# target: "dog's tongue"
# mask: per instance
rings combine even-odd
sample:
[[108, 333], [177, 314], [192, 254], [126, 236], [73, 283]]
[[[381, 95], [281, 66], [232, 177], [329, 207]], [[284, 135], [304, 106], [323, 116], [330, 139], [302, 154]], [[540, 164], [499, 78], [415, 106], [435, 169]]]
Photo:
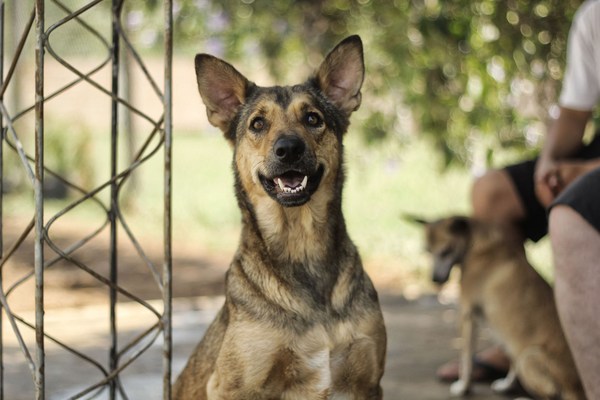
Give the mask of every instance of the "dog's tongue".
[[279, 176], [275, 177], [274, 181], [277, 187], [282, 191], [288, 191], [292, 189], [302, 190], [306, 188], [308, 177], [302, 174], [295, 172], [289, 172]]

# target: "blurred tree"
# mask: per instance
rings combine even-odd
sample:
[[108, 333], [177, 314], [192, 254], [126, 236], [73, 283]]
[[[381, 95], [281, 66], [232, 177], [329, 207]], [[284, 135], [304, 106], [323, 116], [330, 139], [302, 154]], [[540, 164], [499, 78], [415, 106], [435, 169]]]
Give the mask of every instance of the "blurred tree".
[[[417, 132], [431, 138], [448, 160], [470, 161], [477, 145], [489, 159], [494, 150], [516, 148], [521, 153], [535, 147], [537, 139], [541, 136], [548, 110], [557, 98], [563, 73], [567, 35], [572, 17], [582, 0], [442, 0], [177, 0], [176, 5], [176, 50], [190, 52], [203, 51], [246, 63], [265, 66], [274, 78], [296, 78], [307, 73], [302, 66], [316, 67], [322, 54], [345, 36], [356, 32], [362, 36], [366, 50], [367, 76], [362, 116], [365, 137], [369, 142], [392, 136], [403, 139]], [[156, 8], [159, 2], [136, 0], [147, 7]]]
[[[483, 0], [470, 2], [460, 1], [415, 0], [402, 2], [404, 7], [394, 9], [409, 16], [405, 31], [408, 42], [398, 44], [383, 40], [388, 55], [407, 48], [407, 68], [397, 62], [390, 66], [400, 78], [398, 82], [406, 87], [405, 101], [413, 111], [422, 131], [432, 135], [449, 160], [456, 156], [465, 159], [470, 144], [475, 140], [486, 140], [488, 150], [500, 147], [516, 146], [521, 149], [527, 148], [527, 140], [535, 140], [541, 132], [539, 121], [545, 119], [549, 108], [556, 100], [563, 72], [567, 36], [573, 14], [581, 2], [553, 0], [531, 1], [512, 0], [504, 1]], [[396, 16], [389, 13], [381, 14], [392, 18]]]

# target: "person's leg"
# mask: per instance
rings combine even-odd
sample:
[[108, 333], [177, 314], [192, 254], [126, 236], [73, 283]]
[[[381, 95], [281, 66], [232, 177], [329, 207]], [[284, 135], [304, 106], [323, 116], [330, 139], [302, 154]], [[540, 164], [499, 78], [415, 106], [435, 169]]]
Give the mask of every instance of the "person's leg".
[[491, 170], [476, 180], [473, 185], [471, 194], [472, 212], [473, 217], [482, 220], [517, 225], [519, 221], [523, 220], [526, 215], [526, 210], [523, 204], [520, 196], [509, 174], [506, 170]]
[[[600, 399], [600, 233], [572, 208], [566, 205], [557, 205], [550, 212], [549, 226], [555, 266], [555, 293], [557, 306], [565, 334], [589, 399]], [[600, 203], [595, 204], [600, 208]]]
[[471, 200], [473, 216], [478, 219], [496, 223], [501, 223], [514, 228], [515, 235], [519, 235], [523, 240], [530, 239], [535, 243], [547, 234], [547, 212], [545, 208], [539, 201], [536, 194], [534, 180], [535, 168], [537, 160], [534, 159], [511, 165], [499, 170], [492, 170], [476, 180], [472, 188]]

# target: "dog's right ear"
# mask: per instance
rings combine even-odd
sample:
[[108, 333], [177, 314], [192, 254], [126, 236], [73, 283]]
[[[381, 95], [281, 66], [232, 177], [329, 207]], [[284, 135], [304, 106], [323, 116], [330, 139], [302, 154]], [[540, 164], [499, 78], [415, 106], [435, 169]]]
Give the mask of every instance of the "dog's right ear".
[[233, 141], [236, 133], [231, 131], [230, 124], [246, 97], [247, 91], [251, 84], [247, 79], [232, 66], [226, 62], [208, 54], [198, 54], [195, 58], [195, 66], [198, 88], [201, 97], [206, 107], [208, 119], [212, 125], [221, 129], [228, 140]]
[[471, 226], [471, 220], [467, 217], [458, 216], [453, 218], [449, 227], [450, 232], [457, 235], [466, 235], [470, 232]]

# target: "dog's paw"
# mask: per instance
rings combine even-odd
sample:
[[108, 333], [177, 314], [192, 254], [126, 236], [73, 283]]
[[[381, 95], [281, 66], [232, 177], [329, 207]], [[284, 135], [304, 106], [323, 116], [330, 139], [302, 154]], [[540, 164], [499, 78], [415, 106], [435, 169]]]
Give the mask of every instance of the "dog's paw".
[[510, 391], [515, 388], [515, 380], [507, 377], [505, 378], [498, 379], [492, 382], [491, 387], [492, 391], [496, 393], [505, 393]]
[[494, 392], [504, 394], [509, 392], [517, 388], [518, 380], [517, 374], [515, 368], [510, 368], [510, 369], [505, 377], [500, 379], [495, 380], [491, 385], [491, 388]]
[[469, 384], [464, 380], [460, 379], [451, 384], [450, 388], [450, 392], [452, 396], [460, 397], [458, 396], [464, 396], [468, 393], [469, 389]]

